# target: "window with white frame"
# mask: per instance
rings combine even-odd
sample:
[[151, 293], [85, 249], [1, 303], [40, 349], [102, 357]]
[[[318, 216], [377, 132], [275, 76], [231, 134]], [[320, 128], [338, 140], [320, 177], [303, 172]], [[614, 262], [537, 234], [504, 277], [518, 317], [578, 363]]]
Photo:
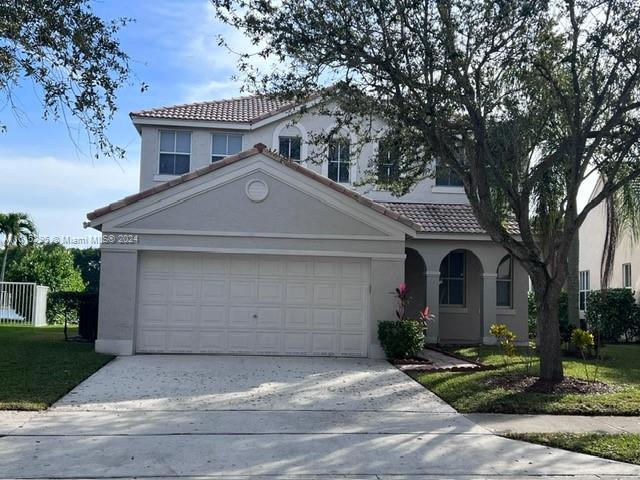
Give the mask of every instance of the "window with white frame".
[[458, 306], [465, 306], [465, 270], [466, 256], [464, 251], [453, 251], [446, 256], [441, 263], [440, 268], [440, 288], [439, 293], [441, 305]]
[[512, 307], [512, 295], [513, 273], [512, 257], [508, 255], [501, 260], [497, 270], [496, 287], [496, 304], [500, 307]]
[[158, 173], [162, 175], [180, 175], [189, 172], [190, 168], [191, 138], [191, 131], [160, 130], [159, 163]]
[[329, 145], [328, 164], [328, 176], [330, 179], [339, 183], [350, 183], [350, 170], [351, 166], [350, 159], [350, 145], [348, 140], [341, 139], [332, 141]]
[[438, 161], [436, 163], [436, 175], [435, 182], [436, 186], [455, 187], [462, 187], [463, 185], [462, 181], [458, 175], [449, 167], [445, 165], [442, 162]]
[[586, 302], [587, 294], [590, 289], [590, 270], [579, 271], [579, 311], [585, 311], [586, 307]]
[[279, 136], [279, 154], [299, 164], [301, 160], [301, 137], [297, 136]]
[[623, 281], [623, 288], [631, 288], [632, 286], [631, 267], [631, 263], [626, 263], [622, 265]]
[[238, 134], [220, 133], [212, 133], [212, 152], [211, 161], [213, 162], [221, 160], [227, 156], [239, 153], [242, 149], [242, 135]]
[[380, 141], [378, 145], [377, 174], [378, 181], [382, 184], [389, 184], [398, 180], [399, 176], [399, 152], [397, 146], [389, 141]]

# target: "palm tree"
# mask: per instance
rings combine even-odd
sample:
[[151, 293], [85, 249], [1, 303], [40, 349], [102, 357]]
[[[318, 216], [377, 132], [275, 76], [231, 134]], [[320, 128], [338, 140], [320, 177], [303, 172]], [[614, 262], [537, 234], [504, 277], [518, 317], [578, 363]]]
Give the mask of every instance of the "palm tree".
[[13, 247], [17, 247], [30, 242], [32, 238], [37, 232], [36, 226], [26, 213], [17, 212], [5, 214], [0, 212], [0, 234], [4, 236], [4, 250], [1, 270], [0, 271], [0, 282], [4, 281], [7, 260], [9, 250]]

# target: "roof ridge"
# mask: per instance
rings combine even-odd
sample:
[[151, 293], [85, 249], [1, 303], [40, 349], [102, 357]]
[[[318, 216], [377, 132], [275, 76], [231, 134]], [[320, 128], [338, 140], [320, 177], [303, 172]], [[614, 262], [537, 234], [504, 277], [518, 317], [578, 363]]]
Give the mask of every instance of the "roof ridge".
[[242, 95], [233, 97], [213, 100], [209, 100], [194, 102], [182, 103], [167, 105], [129, 112], [131, 116], [139, 113], [154, 112], [169, 109], [187, 107], [205, 105], [210, 105], [234, 101], [242, 100], [246, 100], [256, 98], [269, 98], [264, 95], [258, 94], [253, 94], [249, 95], [243, 96]]

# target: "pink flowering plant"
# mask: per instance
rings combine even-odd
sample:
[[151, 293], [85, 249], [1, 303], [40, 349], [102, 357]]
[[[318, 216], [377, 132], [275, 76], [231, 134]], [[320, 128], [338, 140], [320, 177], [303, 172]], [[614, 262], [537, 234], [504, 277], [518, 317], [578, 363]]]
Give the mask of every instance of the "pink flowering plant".
[[426, 305], [418, 314], [418, 318], [409, 318], [407, 314], [407, 306], [410, 299], [408, 285], [403, 282], [394, 291], [397, 303], [395, 313], [398, 321], [383, 321], [379, 323], [378, 334], [381, 344], [388, 358], [401, 359], [414, 357], [424, 346], [426, 324], [436, 317], [430, 312], [430, 308]]

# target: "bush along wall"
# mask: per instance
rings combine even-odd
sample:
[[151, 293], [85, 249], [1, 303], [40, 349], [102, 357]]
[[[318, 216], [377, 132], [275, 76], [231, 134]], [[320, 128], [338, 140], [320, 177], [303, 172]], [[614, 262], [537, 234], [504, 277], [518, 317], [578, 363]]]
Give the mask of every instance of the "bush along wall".
[[599, 343], [620, 341], [622, 339], [629, 341], [640, 335], [640, 307], [636, 304], [633, 290], [624, 288], [613, 288], [615, 289], [595, 290], [587, 293], [587, 303], [585, 315], [588, 328], [595, 333], [598, 338]]

